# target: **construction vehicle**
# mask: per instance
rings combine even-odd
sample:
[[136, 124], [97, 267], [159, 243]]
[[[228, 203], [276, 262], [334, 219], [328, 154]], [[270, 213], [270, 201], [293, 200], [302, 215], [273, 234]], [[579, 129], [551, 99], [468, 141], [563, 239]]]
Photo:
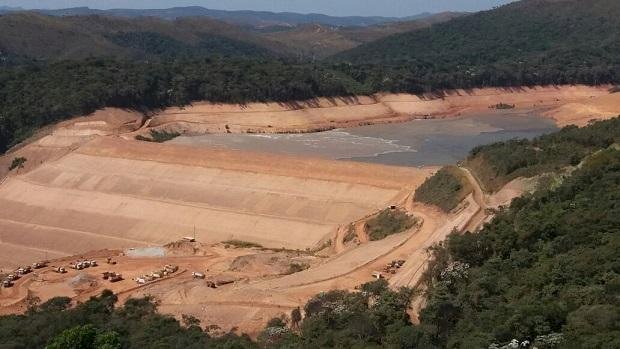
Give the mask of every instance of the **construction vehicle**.
[[374, 271], [372, 274], [373, 277], [377, 279], [381, 279], [385, 277], [383, 275], [382, 273], [378, 271]]
[[197, 272], [192, 272], [192, 274], [193, 278], [198, 279], [205, 279], [205, 275], [203, 273]]
[[153, 276], [151, 277], [157, 278], [161, 278], [162, 276], [161, 272], [157, 271], [153, 272], [151, 275]]
[[147, 282], [145, 278], [139, 277], [140, 278], [136, 278], [135, 281], [139, 284], [145, 284]]
[[207, 281], [207, 283], [206, 281], [207, 287], [214, 288], [214, 289], [217, 288], [217, 284], [216, 286], [215, 282], [211, 281]]
[[28, 274], [28, 273], [32, 272], [32, 267], [30, 266], [25, 266], [23, 267], [24, 271], [24, 274]]
[[19, 268], [15, 271], [15, 275], [16, 274], [20, 276], [24, 275], [25, 273], [25, 272], [24, 268], [21, 267]]
[[46, 262], [42, 261], [40, 262], [36, 262], [32, 264], [32, 268], [35, 269], [39, 269], [44, 267], [48, 264]]
[[172, 265], [165, 265], [164, 268], [168, 273], [173, 273], [177, 271], [178, 271], [178, 266]]
[[5, 288], [9, 288], [13, 286], [14, 284], [12, 280], [5, 279], [7, 280], [3, 280], [2, 285]]
[[123, 280], [122, 275], [120, 274], [112, 273], [114, 274], [109, 277], [109, 281], [112, 283], [118, 282]]
[[90, 266], [93, 267], [94, 267], [98, 266], [97, 262], [95, 260], [91, 260], [90, 262]]
[[114, 274], [111, 272], [107, 271], [102, 273], [102, 277], [104, 280], [108, 280], [111, 274]]
[[75, 263], [71, 263], [69, 266], [70, 268], [78, 270], [81, 270], [85, 268], [85, 266], [83, 262], [77, 262]]
[[65, 267], [53, 267], [53, 269], [52, 270], [57, 273], [61, 273], [60, 274], [66, 273], [66, 271]]
[[15, 274], [10, 274], [5, 278], [10, 281], [14, 281], [18, 279], [19, 279], [19, 275]]

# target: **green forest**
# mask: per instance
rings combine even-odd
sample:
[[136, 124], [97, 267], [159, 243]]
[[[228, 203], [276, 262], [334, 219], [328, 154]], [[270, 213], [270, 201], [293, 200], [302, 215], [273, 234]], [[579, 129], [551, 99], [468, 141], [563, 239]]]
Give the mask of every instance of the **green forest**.
[[[620, 117], [578, 129], [570, 127], [546, 137], [547, 146], [560, 149], [578, 139], [600, 139], [574, 157], [568, 153], [543, 160], [555, 163], [547, 169], [555, 169], [561, 157], [565, 164], [580, 164], [556, 186], [539, 188], [535, 193], [516, 199], [477, 234], [451, 235], [447, 241], [430, 249], [431, 261], [423, 277], [427, 302], [420, 315], [420, 324], [412, 324], [407, 313], [413, 290], [390, 290], [384, 280], [361, 285], [357, 291], [328, 291], [312, 297], [302, 309], [271, 320], [255, 341], [241, 334], [222, 333], [190, 316], [184, 316], [182, 321], [157, 313], [157, 303], [152, 299], [132, 299], [122, 306], [117, 305], [115, 296], [110, 292], [73, 307], [68, 298], [54, 298], [42, 304], [33, 303], [25, 315], [0, 316], [0, 348], [266, 348], [511, 348], [511, 342], [528, 343], [525, 348], [620, 348], [620, 242], [620, 154], [617, 129]], [[476, 156], [507, 144], [500, 143], [475, 150]], [[504, 156], [518, 159], [520, 143], [510, 143], [515, 149]], [[538, 140], [521, 142], [533, 147]]]

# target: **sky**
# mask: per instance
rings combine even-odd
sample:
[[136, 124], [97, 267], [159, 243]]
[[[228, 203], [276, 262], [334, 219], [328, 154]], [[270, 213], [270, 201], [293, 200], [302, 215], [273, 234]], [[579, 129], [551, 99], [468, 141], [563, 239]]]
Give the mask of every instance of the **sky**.
[[413, 15], [425, 12], [458, 11], [475, 11], [487, 9], [514, 1], [515, 0], [0, 0], [0, 6], [19, 7], [30, 9], [36, 8], [40, 9], [63, 8], [85, 6], [101, 9], [118, 8], [166, 8], [178, 6], [201, 6], [212, 9], [233, 10], [259, 10], [279, 12], [320, 13], [337, 16], [349, 16], [353, 15], [368, 16], [388, 16], [401, 17]]

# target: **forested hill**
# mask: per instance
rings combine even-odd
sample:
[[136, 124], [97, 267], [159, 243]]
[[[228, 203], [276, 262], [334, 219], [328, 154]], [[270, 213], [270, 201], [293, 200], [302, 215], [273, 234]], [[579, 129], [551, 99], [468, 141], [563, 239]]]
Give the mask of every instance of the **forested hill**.
[[92, 57], [109, 57], [129, 59], [166, 59], [190, 56], [194, 57], [219, 55], [224, 56], [271, 57], [279, 47], [237, 26], [207, 18], [186, 18], [170, 21], [154, 18], [137, 18], [133, 19], [92, 15], [88, 16], [54, 17], [33, 13], [17, 13], [0, 16], [0, 59], [10, 60], [14, 63], [21, 63], [33, 60], [59, 61], [69, 59], [82, 59]]
[[620, 72], [620, 0], [523, 0], [491, 10], [460, 18], [425, 29], [396, 35], [358, 47], [336, 56], [335, 60], [366, 66], [379, 64], [392, 67], [394, 83], [386, 83], [386, 88], [411, 90], [425, 86], [436, 88], [546, 84], [568, 84], [576, 82], [594, 84], [618, 81]]

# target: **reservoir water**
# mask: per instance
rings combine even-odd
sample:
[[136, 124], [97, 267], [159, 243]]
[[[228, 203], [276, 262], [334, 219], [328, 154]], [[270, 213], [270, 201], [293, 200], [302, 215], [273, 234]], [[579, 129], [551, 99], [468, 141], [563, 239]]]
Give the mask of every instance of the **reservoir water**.
[[255, 151], [319, 157], [334, 159], [344, 159], [393, 165], [408, 166], [442, 165], [455, 163], [466, 157], [469, 151], [475, 146], [517, 138], [531, 138], [557, 130], [553, 121], [528, 112], [493, 111], [482, 115], [443, 119], [416, 120], [404, 123], [374, 125], [304, 134], [216, 134], [196, 136], [184, 136], [173, 139], [171, 143], [197, 146], [220, 147], [231, 149]]

